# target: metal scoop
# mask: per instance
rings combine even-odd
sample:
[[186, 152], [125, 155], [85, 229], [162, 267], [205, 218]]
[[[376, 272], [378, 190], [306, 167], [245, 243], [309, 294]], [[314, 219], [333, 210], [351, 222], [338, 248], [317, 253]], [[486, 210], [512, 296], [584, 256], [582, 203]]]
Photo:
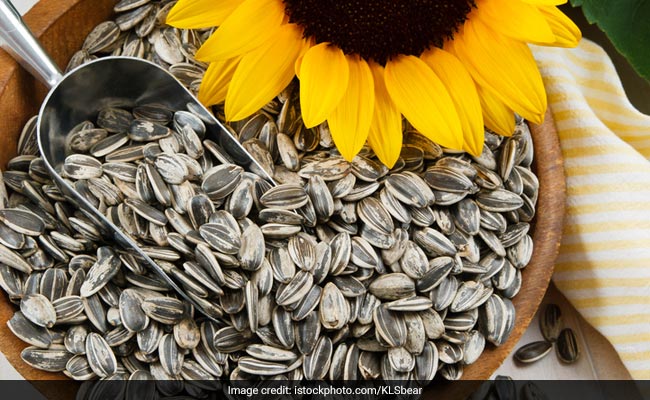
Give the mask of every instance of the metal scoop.
[[108, 107], [133, 107], [140, 104], [153, 103], [160, 104], [172, 110], [185, 110], [189, 108], [200, 115], [206, 125], [206, 137], [218, 144], [229, 161], [250, 170], [273, 184], [271, 179], [250, 155], [177, 79], [162, 68], [148, 61], [127, 57], [111, 57], [101, 58], [81, 66], [63, 75], [24, 23], [19, 14], [8, 0], [0, 0], [0, 38], [6, 42], [8, 52], [37, 78], [50, 88], [39, 112], [37, 130], [38, 146], [47, 169], [64, 196], [75, 205], [101, 229], [105, 238], [113, 240], [147, 264], [177, 292], [209, 318], [213, 315], [198, 304], [126, 235], [95, 208], [58, 174], [56, 168], [62, 164], [66, 155], [65, 141], [67, 133], [78, 123], [95, 118], [99, 110]]

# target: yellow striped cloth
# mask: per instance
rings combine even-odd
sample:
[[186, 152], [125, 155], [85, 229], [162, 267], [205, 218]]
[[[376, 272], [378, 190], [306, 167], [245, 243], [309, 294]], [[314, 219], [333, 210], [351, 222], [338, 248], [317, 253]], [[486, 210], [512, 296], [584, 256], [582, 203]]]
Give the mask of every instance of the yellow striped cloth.
[[639, 112], [628, 101], [612, 62], [603, 49], [589, 40], [583, 40], [576, 49], [562, 49], [531, 46], [543, 76], [548, 95], [549, 105], [557, 126], [565, 162], [568, 189], [567, 214], [562, 243], [553, 279], [556, 285], [587, 321], [608, 338], [635, 379], [650, 379], [650, 161], [650, 117]]

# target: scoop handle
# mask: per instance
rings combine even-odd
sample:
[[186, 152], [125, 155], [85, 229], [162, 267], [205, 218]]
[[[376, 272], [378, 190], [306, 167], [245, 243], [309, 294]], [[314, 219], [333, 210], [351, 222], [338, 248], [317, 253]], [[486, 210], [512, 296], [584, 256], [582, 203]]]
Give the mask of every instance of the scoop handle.
[[43, 48], [26, 25], [18, 12], [9, 0], [0, 0], [0, 38], [3, 41], [2, 46], [7, 52], [35, 77], [51, 88], [62, 79], [62, 73], [58, 67]]

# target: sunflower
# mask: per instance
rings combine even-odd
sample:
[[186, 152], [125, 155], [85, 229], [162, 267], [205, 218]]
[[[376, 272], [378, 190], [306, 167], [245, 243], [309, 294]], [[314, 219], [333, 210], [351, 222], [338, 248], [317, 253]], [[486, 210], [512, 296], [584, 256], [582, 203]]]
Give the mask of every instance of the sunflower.
[[575, 24], [556, 7], [567, 0], [231, 0], [179, 0], [167, 16], [167, 23], [175, 27], [190, 29], [218, 27], [196, 53], [197, 60], [210, 63], [199, 90], [199, 100], [207, 106], [223, 102], [227, 121], [242, 120], [260, 109], [282, 91], [297, 76], [300, 81], [300, 105], [303, 122], [309, 129], [327, 121], [337, 148], [350, 161], [367, 142], [383, 163], [391, 167], [399, 157], [402, 141], [402, 115], [420, 133], [442, 146], [479, 155], [483, 148], [484, 126], [498, 134], [509, 135], [514, 131], [514, 112], [534, 123], [542, 123], [547, 103], [541, 76], [527, 44], [573, 47], [582, 36]]

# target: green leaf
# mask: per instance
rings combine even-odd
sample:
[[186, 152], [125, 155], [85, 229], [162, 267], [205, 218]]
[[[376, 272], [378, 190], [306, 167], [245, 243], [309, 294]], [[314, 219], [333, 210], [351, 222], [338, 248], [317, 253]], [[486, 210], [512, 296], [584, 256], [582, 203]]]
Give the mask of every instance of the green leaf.
[[650, 1], [642, 0], [571, 0], [572, 6], [581, 6], [585, 16], [590, 23], [596, 23], [606, 34], [620, 53], [624, 55], [637, 72], [647, 80], [650, 80], [650, 52], [648, 48], [650, 41]]

